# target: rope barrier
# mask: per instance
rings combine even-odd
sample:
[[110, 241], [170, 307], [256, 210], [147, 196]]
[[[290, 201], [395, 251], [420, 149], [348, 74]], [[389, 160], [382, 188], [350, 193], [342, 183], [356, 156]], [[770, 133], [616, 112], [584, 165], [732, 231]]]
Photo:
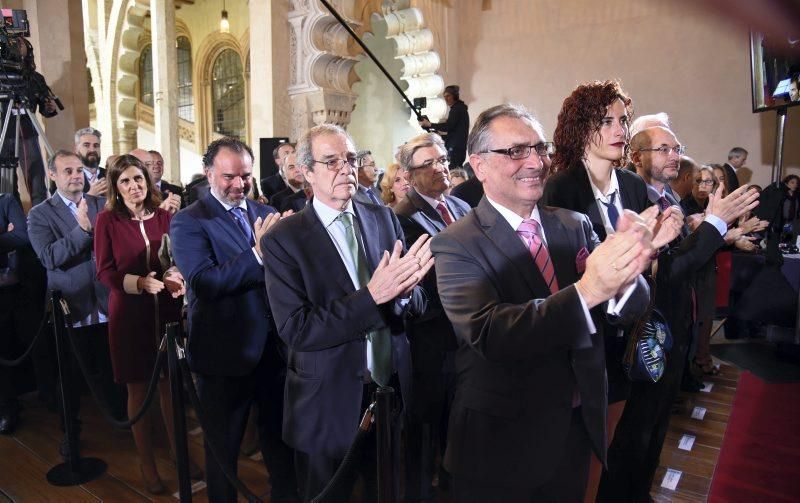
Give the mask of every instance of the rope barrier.
[[25, 350], [21, 356], [13, 360], [8, 360], [0, 358], [0, 366], [13, 367], [20, 365], [30, 354], [38, 341], [46, 326], [50, 315], [50, 311], [48, 308], [41, 322], [38, 330], [29, 347]]

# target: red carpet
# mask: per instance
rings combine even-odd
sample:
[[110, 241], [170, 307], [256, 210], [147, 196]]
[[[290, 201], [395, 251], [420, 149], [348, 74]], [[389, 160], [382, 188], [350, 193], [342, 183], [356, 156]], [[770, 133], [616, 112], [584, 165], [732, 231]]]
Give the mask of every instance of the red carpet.
[[784, 383], [772, 384], [762, 381], [746, 370], [741, 375], [718, 463], [714, 474], [708, 502], [725, 502], [800, 501], [800, 383]]

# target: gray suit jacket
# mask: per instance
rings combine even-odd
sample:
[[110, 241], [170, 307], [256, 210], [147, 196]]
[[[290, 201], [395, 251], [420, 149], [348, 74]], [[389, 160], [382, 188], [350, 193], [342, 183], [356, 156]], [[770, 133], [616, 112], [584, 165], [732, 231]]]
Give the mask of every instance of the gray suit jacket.
[[[47, 271], [48, 283], [48, 290], [60, 290], [71, 310], [73, 320], [84, 319], [96, 309], [106, 315], [108, 311], [108, 288], [102, 285], [96, 278], [96, 266], [93, 254], [93, 236], [82, 230], [69, 209], [57, 193], [51, 198], [39, 204], [31, 209], [28, 216], [28, 232], [31, 243], [40, 261]], [[98, 212], [103, 210], [105, 199], [83, 194], [89, 208], [89, 218], [94, 226]]]

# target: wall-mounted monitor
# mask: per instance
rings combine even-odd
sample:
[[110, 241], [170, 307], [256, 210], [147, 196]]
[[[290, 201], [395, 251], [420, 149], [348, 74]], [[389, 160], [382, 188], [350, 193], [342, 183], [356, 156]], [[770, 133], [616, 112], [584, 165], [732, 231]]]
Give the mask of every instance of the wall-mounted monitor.
[[800, 38], [795, 39], [783, 37], [771, 36], [756, 32], [751, 32], [750, 36], [751, 58], [751, 72], [753, 107], [753, 112], [772, 110], [788, 106], [800, 105]]

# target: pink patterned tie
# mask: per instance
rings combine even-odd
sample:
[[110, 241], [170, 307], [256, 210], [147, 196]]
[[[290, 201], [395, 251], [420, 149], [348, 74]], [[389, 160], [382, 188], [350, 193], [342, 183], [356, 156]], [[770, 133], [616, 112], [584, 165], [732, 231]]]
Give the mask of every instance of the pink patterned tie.
[[558, 292], [559, 288], [555, 274], [554, 267], [547, 248], [542, 241], [540, 234], [540, 225], [535, 219], [524, 219], [516, 232], [522, 237], [528, 245], [530, 253], [549, 288], [552, 294]]

